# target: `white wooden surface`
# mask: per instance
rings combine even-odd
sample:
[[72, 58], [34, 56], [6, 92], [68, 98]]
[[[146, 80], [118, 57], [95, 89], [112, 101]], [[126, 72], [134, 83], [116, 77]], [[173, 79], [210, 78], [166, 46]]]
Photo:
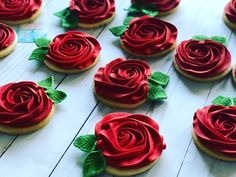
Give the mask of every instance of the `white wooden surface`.
[[[95, 124], [106, 114], [110, 112], [118, 111], [102, 105], [95, 98], [92, 91], [92, 86], [93, 76], [99, 67], [118, 57], [135, 58], [124, 53], [119, 47], [117, 40], [108, 30], [109, 27], [120, 25], [126, 16], [126, 12], [122, 9], [129, 7], [130, 3], [129, 0], [116, 0], [117, 14], [115, 19], [112, 23], [105, 27], [94, 30], [83, 30], [97, 37], [102, 47], [101, 61], [92, 69], [77, 75], [64, 75], [52, 72], [43, 65], [33, 62], [28, 61], [28, 58], [35, 46], [31, 43], [19, 43], [15, 51], [6, 58], [0, 61], [0, 85], [15, 81], [28, 80], [39, 81], [51, 75], [55, 76], [58, 89], [66, 91], [68, 95], [67, 100], [57, 106], [57, 109], [53, 119], [46, 127], [32, 134], [21, 136], [11, 136], [0, 133], [0, 177], [82, 177], [81, 159], [83, 158], [83, 154], [72, 145], [73, 140], [80, 135], [89, 133], [93, 133]], [[236, 177], [236, 163], [229, 163], [216, 160], [208, 157], [198, 150], [193, 143], [191, 136], [192, 118], [196, 109], [208, 104], [218, 95], [235, 96], [235, 87], [230, 76], [220, 82], [208, 83], [199, 83], [190, 81], [177, 74], [172, 65], [172, 53], [160, 59], [151, 59], [147, 60], [154, 71], [161, 71], [169, 74], [171, 78], [170, 82], [167, 88], [168, 98], [164, 103], [147, 103], [137, 109], [127, 112], [143, 113], [151, 116], [159, 123], [161, 133], [164, 137], [167, 144], [167, 148], [158, 162], [154, 167], [145, 173], [137, 176], [144, 177]], [[187, 39], [196, 34], [213, 35], [222, 35], [227, 37], [229, 41], [228, 47], [233, 57], [236, 58], [236, 36], [231, 30], [226, 27], [222, 20], [222, 16], [224, 5], [229, 1], [225, 0], [182, 0], [180, 5], [176, 13], [163, 18], [177, 26], [179, 31], [178, 42]], [[31, 25], [47, 33], [50, 39], [64, 30], [59, 27], [59, 20], [51, 14], [68, 6], [67, 0], [45, 0], [43, 13], [40, 18]], [[110, 177], [110, 175], [104, 173], [101, 177]], [[20, 28], [20, 29], [27, 28], [27, 25]]]

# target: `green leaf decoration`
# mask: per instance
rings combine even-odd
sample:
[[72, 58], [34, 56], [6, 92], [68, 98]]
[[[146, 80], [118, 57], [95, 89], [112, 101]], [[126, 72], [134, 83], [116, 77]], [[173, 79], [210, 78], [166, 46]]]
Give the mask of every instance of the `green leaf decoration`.
[[34, 41], [38, 48], [39, 47], [48, 47], [48, 46], [51, 42], [51, 40], [44, 38], [38, 38], [34, 40]]
[[154, 17], [158, 15], [158, 12], [156, 10], [154, 11], [146, 9], [142, 9], [143, 14], [148, 15]]
[[96, 150], [98, 151], [93, 151], [89, 153], [86, 157], [84, 161], [83, 168], [83, 177], [90, 177], [95, 176], [100, 174], [105, 170], [106, 166], [106, 161], [102, 154], [100, 150]]
[[169, 80], [169, 76], [161, 72], [155, 72], [149, 77], [148, 81], [150, 82], [154, 82], [156, 84], [160, 85], [164, 87], [168, 84]]
[[225, 37], [221, 36], [213, 36], [209, 37], [204, 35], [195, 35], [197, 36], [193, 36], [192, 39], [201, 41], [208, 40], [213, 40], [214, 41], [222, 44], [225, 45], [227, 44], [227, 39]]
[[61, 102], [67, 97], [66, 93], [62, 92], [63, 91], [53, 90], [46, 90], [46, 93], [47, 95], [53, 102], [54, 103], [56, 104]]
[[113, 35], [119, 37], [120, 36], [126, 31], [127, 27], [123, 25], [121, 26], [114, 27], [109, 29], [112, 33]]
[[133, 17], [131, 16], [129, 16], [124, 20], [123, 25], [127, 27], [129, 26], [129, 22], [131, 21]]
[[230, 106], [235, 106], [236, 104], [235, 105], [236, 101], [236, 98], [232, 98], [221, 96], [219, 96], [213, 100], [212, 103], [215, 105]]
[[167, 99], [167, 95], [166, 95], [165, 91], [161, 85], [154, 85], [150, 87], [149, 86], [149, 90], [147, 96], [149, 100], [153, 101]]
[[95, 135], [85, 135], [78, 137], [74, 142], [74, 146], [75, 146], [81, 150], [87, 153], [91, 152], [91, 151], [95, 150], [96, 146], [97, 139]]
[[62, 27], [70, 29], [75, 28], [78, 26], [79, 19], [78, 18], [78, 12], [76, 11], [72, 11], [68, 8], [64, 9], [61, 11], [54, 13], [54, 15], [60, 18], [61, 18], [61, 25]]
[[48, 48], [44, 47], [40, 47], [34, 50], [29, 58], [29, 60], [33, 60], [42, 61], [46, 59], [46, 55], [48, 54]]
[[46, 89], [53, 89], [54, 83], [54, 77], [52, 76], [44, 80], [38, 82], [37, 84], [42, 87]]

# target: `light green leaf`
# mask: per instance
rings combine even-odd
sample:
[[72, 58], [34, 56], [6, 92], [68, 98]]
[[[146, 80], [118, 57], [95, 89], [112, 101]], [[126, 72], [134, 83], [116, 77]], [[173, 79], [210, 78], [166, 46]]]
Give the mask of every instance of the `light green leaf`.
[[106, 166], [106, 161], [102, 154], [100, 150], [96, 150], [98, 151], [93, 151], [88, 154], [84, 161], [83, 168], [83, 177], [90, 177], [95, 176], [100, 174], [105, 170]]
[[42, 87], [46, 89], [52, 89], [54, 85], [54, 77], [52, 76], [44, 80], [38, 82], [37, 84]]
[[91, 151], [95, 150], [96, 146], [96, 143], [97, 139], [95, 135], [85, 135], [78, 137], [74, 142], [74, 146], [75, 146], [81, 150], [87, 153], [91, 152]]
[[68, 8], [66, 8], [60, 11], [54, 13], [54, 15], [60, 18], [65, 18], [63, 17], [67, 16], [70, 12], [69, 6]]
[[153, 72], [151, 76], [150, 76], [148, 81], [151, 82], [153, 82], [162, 86], [166, 86], [168, 84], [169, 80], [169, 76], [161, 72], [154, 72], [154, 74]]
[[39, 47], [41, 48], [38, 48], [34, 50], [29, 58], [29, 60], [33, 60], [42, 61], [46, 59], [46, 55], [48, 54], [48, 48], [44, 47]]
[[123, 24], [126, 28], [127, 27], [129, 26], [129, 22], [131, 21], [133, 17], [129, 16], [124, 20]]
[[118, 37], [119, 36], [120, 36], [126, 31], [127, 27], [122, 25], [123, 26], [119, 26], [108, 29], [112, 32], [113, 36], [114, 35]]
[[228, 44], [227, 43], [227, 39], [225, 37], [221, 36], [213, 36], [209, 38], [214, 41], [215, 41], [224, 45]]
[[47, 95], [53, 102], [54, 103], [56, 104], [61, 102], [67, 97], [66, 93], [62, 92], [63, 91], [53, 90], [46, 90], [46, 93]]
[[207, 39], [211, 39], [207, 36], [203, 35], [196, 35], [191, 38], [195, 40], [203, 41]]
[[234, 106], [235, 104], [235, 99], [234, 99], [227, 97], [221, 96], [219, 96], [213, 100], [212, 103], [215, 105], [230, 106]]
[[157, 85], [149, 87], [149, 90], [147, 96], [149, 100], [153, 101], [167, 99], [167, 96], [164, 89], [163, 89], [161, 85], [159, 85], [155, 86]]
[[35, 44], [39, 47], [48, 47], [48, 46], [51, 42], [51, 40], [44, 38], [38, 38], [34, 40]]
[[148, 15], [154, 17], [158, 15], [158, 12], [156, 10], [154, 11], [146, 9], [142, 9], [143, 14]]

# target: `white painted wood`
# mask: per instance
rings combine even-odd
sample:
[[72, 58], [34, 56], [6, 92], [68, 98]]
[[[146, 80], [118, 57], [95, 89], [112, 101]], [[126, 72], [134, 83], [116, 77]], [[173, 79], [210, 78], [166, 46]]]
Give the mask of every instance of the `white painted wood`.
[[[101, 60], [93, 69], [77, 75], [71, 75], [67, 76], [49, 71], [45, 66], [37, 63], [27, 61], [31, 51], [35, 48], [34, 44], [19, 44], [16, 50], [9, 56], [3, 60], [0, 60], [0, 85], [10, 82], [28, 79], [38, 81], [50, 75], [55, 75], [57, 85], [62, 81], [58, 89], [65, 90], [68, 94], [68, 98], [64, 102], [57, 106], [56, 112], [53, 119], [48, 126], [37, 132], [28, 135], [16, 137], [3, 134], [0, 134], [0, 177], [46, 177], [50, 176], [55, 177], [82, 177], [82, 170], [81, 165], [83, 154], [70, 144], [76, 136], [89, 133], [93, 133], [95, 124], [105, 115], [110, 112], [118, 111], [105, 106], [97, 102], [92, 92], [92, 86], [93, 76], [99, 67], [118, 57], [128, 57], [128, 55], [121, 50], [117, 44], [117, 39], [108, 30], [109, 27], [120, 25], [127, 14], [123, 9], [128, 7], [130, 3], [129, 0], [116, 0], [117, 16], [113, 22], [105, 28], [101, 28], [94, 30], [83, 30], [97, 37], [102, 46]], [[171, 76], [171, 80], [167, 88], [168, 100], [162, 103], [152, 103], [148, 102], [137, 109], [128, 112], [140, 113], [147, 114], [154, 118], [159, 124], [161, 134], [164, 135], [167, 147], [161, 158], [154, 167], [145, 173], [137, 176], [142, 177], [175, 177], [179, 176], [184, 177], [236, 177], [235, 163], [227, 163], [218, 161], [208, 157], [196, 149], [191, 137], [192, 118], [196, 109], [202, 107], [206, 104], [210, 104], [211, 100], [218, 95], [235, 96], [235, 87], [230, 78], [214, 83], [199, 83], [190, 81], [178, 75], [172, 65], [172, 53], [160, 59], [152, 59], [147, 60], [154, 71], [161, 71], [167, 73]], [[236, 56], [235, 45], [236, 47], [235, 33], [231, 37], [231, 32], [224, 24], [221, 18], [224, 6], [227, 2], [227, 0], [216, 1], [212, 0], [182, 0], [179, 9], [173, 14], [163, 18], [177, 26], [179, 30], [178, 42], [197, 34], [214, 35], [224, 35], [230, 39], [229, 48], [234, 58]], [[59, 26], [59, 19], [51, 14], [54, 12], [60, 10], [68, 6], [68, 1], [46, 0], [45, 7], [42, 15], [32, 26], [37, 28], [47, 33], [49, 38], [52, 38], [63, 31]], [[102, 177], [109, 177], [110, 175], [103, 173]], [[21, 29], [30, 27], [24, 26]], [[135, 58], [131, 56], [128, 58]]]

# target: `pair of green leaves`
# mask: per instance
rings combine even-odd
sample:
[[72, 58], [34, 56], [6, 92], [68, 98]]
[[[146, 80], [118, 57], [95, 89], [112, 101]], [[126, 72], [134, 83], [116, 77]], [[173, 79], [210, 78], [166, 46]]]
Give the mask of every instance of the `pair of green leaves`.
[[215, 105], [230, 106], [236, 106], [236, 97], [234, 98], [227, 97], [221, 96], [219, 96], [213, 100], [212, 103]]
[[100, 150], [97, 150], [96, 147], [97, 139], [95, 135], [85, 135], [78, 137], [74, 142], [74, 146], [78, 148], [87, 154], [84, 160], [83, 167], [83, 177], [90, 177], [95, 176], [100, 174], [105, 170], [106, 166], [106, 161]]
[[53, 102], [54, 103], [56, 104], [61, 102], [65, 99], [67, 95], [64, 92], [56, 90], [52, 87], [54, 87], [54, 80], [53, 76], [50, 77], [44, 80], [37, 82], [37, 83], [40, 87], [44, 88], [47, 95]]
[[46, 59], [46, 55], [48, 54], [48, 46], [51, 42], [51, 40], [43, 38], [39, 38], [34, 40], [36, 45], [38, 48], [35, 49], [32, 53], [29, 59], [30, 60], [34, 60], [42, 62], [42, 61]]
[[169, 81], [169, 76], [163, 73], [159, 72], [155, 72], [149, 77], [148, 82], [149, 89], [148, 94], [147, 96], [149, 100], [153, 101], [166, 99], [167, 97], [167, 96], [164, 89], [168, 83]]
[[197, 36], [193, 36], [192, 39], [201, 41], [208, 40], [213, 40], [214, 41], [222, 44], [225, 45], [227, 44], [227, 39], [225, 37], [221, 36], [211, 36], [211, 37], [203, 35], [195, 35]]
[[61, 26], [64, 28], [70, 29], [75, 28], [78, 26], [79, 19], [78, 18], [78, 12], [74, 10], [70, 10], [69, 8], [70, 7], [66, 8], [58, 12], [57, 12], [53, 14], [61, 19]]
[[127, 29], [129, 25], [130, 20], [134, 17], [129, 16], [124, 20], [123, 25], [114, 27], [113, 28], [109, 28], [109, 29], [113, 35], [118, 37], [122, 35]]
[[128, 15], [131, 16], [138, 16], [147, 15], [152, 16], [154, 17], [158, 15], [158, 12], [156, 6], [152, 3], [146, 3], [145, 1], [145, 3], [140, 0], [135, 1], [137, 2], [132, 3], [132, 4], [128, 9], [124, 9], [128, 11]]

